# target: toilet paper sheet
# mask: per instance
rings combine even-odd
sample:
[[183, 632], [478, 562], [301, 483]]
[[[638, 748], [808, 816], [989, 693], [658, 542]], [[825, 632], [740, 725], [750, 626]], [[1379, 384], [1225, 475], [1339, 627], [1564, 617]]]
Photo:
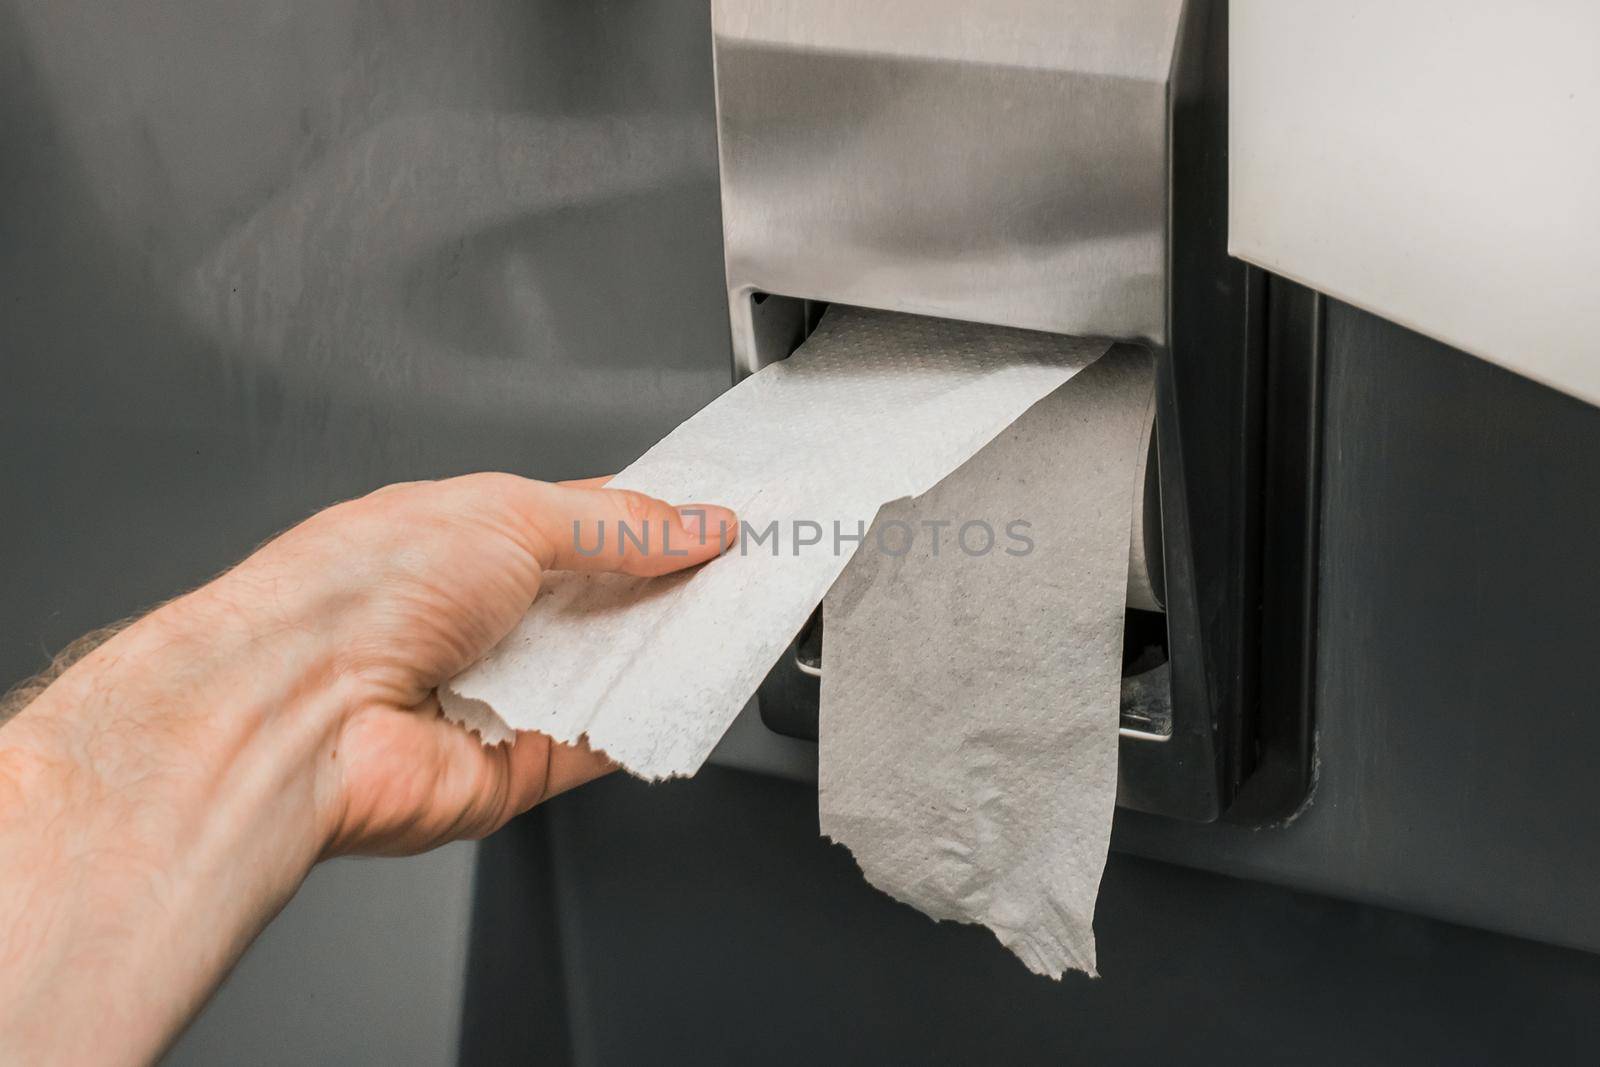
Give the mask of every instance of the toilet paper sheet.
[[[612, 575], [552, 574], [524, 620], [487, 657], [440, 689], [444, 713], [480, 732], [486, 742], [506, 739], [512, 730], [537, 730], [563, 741], [587, 740], [637, 775], [652, 779], [694, 773], [862, 542], [875, 553], [868, 529], [884, 502], [924, 494], [1040, 400], [1103, 354], [1105, 343], [836, 306], [796, 354], [746, 379], [676, 429], [610, 483], [680, 503], [706, 500], [736, 509], [742, 521], [739, 542], [730, 552], [693, 571], [651, 580]], [[1129, 510], [1124, 493], [1118, 498], [1121, 526], [1119, 583], [1126, 580]], [[1080, 461], [1053, 444], [1048, 453], [1074, 466]], [[1084, 455], [1082, 463], [1103, 464], [1106, 457]]]
[[1115, 804], [1122, 639], [1129, 542], [1142, 435], [1151, 418], [1154, 373], [1145, 354], [1118, 348], [1053, 393], [929, 493], [883, 507], [875, 526], [916, 529], [961, 515], [1001, 528], [1025, 518], [1031, 551], [1012, 545], [977, 555], [983, 538], [944, 526], [938, 550], [893, 555], [863, 551], [854, 558], [824, 602], [818, 808], [823, 834], [849, 847], [870, 883], [935, 918], [985, 924], [1035, 972], [1058, 978], [1066, 968], [1097, 972], [1092, 920]]

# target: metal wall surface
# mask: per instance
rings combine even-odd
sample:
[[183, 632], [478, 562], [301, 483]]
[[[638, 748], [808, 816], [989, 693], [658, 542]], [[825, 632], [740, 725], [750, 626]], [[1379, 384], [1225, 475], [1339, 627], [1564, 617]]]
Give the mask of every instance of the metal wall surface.
[[[393, 0], [230, 0], [178, 5], [139, 0], [0, 0], [0, 500], [0, 687], [31, 673], [71, 637], [183, 591], [314, 509], [390, 481], [497, 468], [550, 478], [600, 473], [625, 463], [730, 383], [716, 172], [708, 6], [668, 0]], [[348, 862], [322, 869], [237, 973], [173, 1062], [438, 1062], [454, 1049], [470, 849], [412, 864]]]

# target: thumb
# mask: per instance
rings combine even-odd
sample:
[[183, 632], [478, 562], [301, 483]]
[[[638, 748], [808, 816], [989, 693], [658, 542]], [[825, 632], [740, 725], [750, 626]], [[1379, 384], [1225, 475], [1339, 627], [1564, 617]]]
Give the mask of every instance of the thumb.
[[731, 509], [709, 504], [674, 505], [635, 491], [528, 482], [529, 499], [523, 513], [536, 533], [537, 554], [543, 570], [611, 571], [640, 576], [657, 576], [699, 564], [713, 558], [734, 542], [738, 521]]

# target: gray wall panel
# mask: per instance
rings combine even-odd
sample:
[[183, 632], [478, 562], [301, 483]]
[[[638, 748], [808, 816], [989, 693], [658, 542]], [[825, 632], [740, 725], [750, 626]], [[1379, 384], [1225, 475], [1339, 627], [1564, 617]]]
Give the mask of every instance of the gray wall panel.
[[[1117, 854], [1110, 859], [1095, 916], [1102, 979], [1069, 973], [1058, 983], [1032, 975], [984, 929], [933, 921], [867, 886], [846, 850], [817, 836], [815, 788], [711, 767], [694, 779], [651, 786], [619, 777], [567, 794], [483, 844], [462, 1064], [469, 1066], [526, 1062], [583, 1064], [1211, 1064], [1222, 1063], [1365, 1064], [1592, 1063], [1600, 1053], [1600, 1029], [1591, 1007], [1600, 992], [1600, 958], [1388, 911]], [[553, 976], [566, 979], [565, 1001], [529, 996]]]
[[465, 963], [475, 845], [456, 844], [422, 857], [402, 860], [341, 859], [316, 868], [298, 895], [245, 956], [215, 1000], [182, 1037], [165, 1061], [170, 1065], [229, 1065], [235, 1067], [311, 1064], [441, 1065], [455, 1062]]

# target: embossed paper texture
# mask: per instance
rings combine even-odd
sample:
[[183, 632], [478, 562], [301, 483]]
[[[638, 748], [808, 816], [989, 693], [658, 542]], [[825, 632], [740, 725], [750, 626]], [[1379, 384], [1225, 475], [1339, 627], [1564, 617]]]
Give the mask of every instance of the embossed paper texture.
[[[538, 730], [565, 742], [583, 737], [637, 775], [651, 779], [693, 774], [843, 569], [884, 502], [926, 493], [1032, 407], [1103, 354], [1103, 342], [836, 306], [796, 354], [749, 377], [678, 427], [610, 483], [680, 503], [711, 502], [735, 509], [742, 521], [740, 546], [694, 571], [658, 579], [554, 573], [522, 622], [487, 657], [440, 689], [445, 713], [496, 742], [516, 730]], [[1124, 506], [1121, 550], [1125, 579], [1129, 528]], [[804, 544], [820, 528], [821, 543]]]
[[931, 491], [883, 507], [876, 527], [928, 529], [928, 523], [982, 519], [995, 530], [1024, 519], [1031, 550], [1011, 541], [979, 555], [983, 532], [941, 525], [939, 551], [860, 552], [825, 599], [820, 733], [819, 806], [822, 832], [849, 847], [870, 883], [934, 918], [984, 924], [1033, 971], [1058, 978], [1066, 968], [1096, 973], [1092, 918], [1107, 851], [1116, 791], [1121, 654], [1130, 534], [1142, 437], [1151, 415], [1153, 376], [1147, 355], [1119, 348], [1057, 390]]

